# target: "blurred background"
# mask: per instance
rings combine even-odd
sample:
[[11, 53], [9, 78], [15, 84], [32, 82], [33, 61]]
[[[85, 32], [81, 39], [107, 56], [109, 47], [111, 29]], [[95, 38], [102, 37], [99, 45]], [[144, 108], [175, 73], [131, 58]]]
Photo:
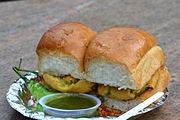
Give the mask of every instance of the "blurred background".
[[170, 97], [164, 106], [157, 110], [149, 113], [145, 116], [137, 119], [159, 120], [160, 119], [167, 120], [174, 119], [172, 120], [180, 119], [180, 82], [177, 80], [180, 80], [180, 0], [40, 0], [10, 1], [2, 0], [0, 3], [0, 75], [0, 95], [1, 93], [0, 102], [0, 120], [27, 119], [12, 109], [10, 107], [6, 101], [5, 95], [10, 85], [17, 77], [11, 69], [12, 65], [18, 65], [20, 57], [24, 59], [22, 64], [24, 68], [35, 69], [36, 61], [36, 57], [35, 50], [36, 46], [44, 32], [48, 30], [51, 27], [61, 22], [68, 21], [78, 21], [90, 26], [93, 30], [100, 31], [113, 26], [122, 26], [126, 25], [139, 27], [152, 34], [157, 38], [157, 44], [161, 46], [165, 52], [167, 65], [172, 75], [171, 84], [169, 85]]

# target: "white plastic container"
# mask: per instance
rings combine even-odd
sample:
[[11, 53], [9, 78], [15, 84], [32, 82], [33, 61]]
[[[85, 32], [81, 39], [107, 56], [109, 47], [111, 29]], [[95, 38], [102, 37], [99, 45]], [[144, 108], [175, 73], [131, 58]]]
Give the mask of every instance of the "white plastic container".
[[[42, 97], [39, 101], [39, 102], [42, 106], [45, 112], [50, 115], [57, 117], [89, 117], [93, 115], [96, 111], [97, 109], [101, 104], [101, 103], [100, 99], [92, 95], [86, 94], [70, 93], [59, 93], [57, 94], [52, 94]], [[70, 96], [84, 96], [94, 100], [95, 102], [96, 100], [96, 104], [93, 106], [88, 108], [82, 109], [69, 110], [65, 109], [60, 109], [51, 107], [46, 105], [47, 100], [56, 96], [63, 96], [61, 97]]]

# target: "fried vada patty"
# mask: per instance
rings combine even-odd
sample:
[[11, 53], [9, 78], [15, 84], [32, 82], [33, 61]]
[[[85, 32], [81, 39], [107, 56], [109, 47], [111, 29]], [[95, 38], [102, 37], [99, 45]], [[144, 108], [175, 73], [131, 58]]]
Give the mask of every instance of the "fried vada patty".
[[91, 91], [92, 91], [92, 87], [96, 84], [95, 83], [89, 82], [85, 80], [78, 80], [70, 76], [58, 77], [52, 76], [50, 75], [45, 73], [44, 75], [43, 73], [43, 78], [47, 85], [56, 90], [62, 92], [72, 92], [83, 93], [87, 93]]

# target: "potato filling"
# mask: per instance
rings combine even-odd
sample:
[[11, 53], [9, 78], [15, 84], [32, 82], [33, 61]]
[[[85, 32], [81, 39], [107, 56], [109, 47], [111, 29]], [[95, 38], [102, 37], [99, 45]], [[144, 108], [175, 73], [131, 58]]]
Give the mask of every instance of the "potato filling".
[[104, 96], [112, 98], [119, 100], [129, 100], [134, 99], [134, 98], [139, 96], [140, 95], [148, 89], [152, 89], [156, 87], [157, 82], [159, 78], [159, 75], [157, 71], [152, 77], [150, 81], [142, 88], [138, 90], [126, 89], [118, 90], [118, 88], [114, 87], [106, 86], [102, 85], [98, 85], [98, 94]]

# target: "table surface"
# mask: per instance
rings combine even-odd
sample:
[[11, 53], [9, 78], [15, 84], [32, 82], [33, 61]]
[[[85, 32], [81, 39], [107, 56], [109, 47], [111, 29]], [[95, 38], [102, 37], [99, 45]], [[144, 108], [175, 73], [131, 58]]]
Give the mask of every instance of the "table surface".
[[21, 1], [1, 2], [0, 5], [0, 96], [0, 120], [23, 120], [28, 119], [12, 109], [7, 102], [5, 97], [9, 87], [12, 83], [12, 82], [19, 77], [12, 71], [12, 65], [18, 65], [20, 57], [23, 59], [22, 67], [30, 69], [35, 69], [36, 61], [36, 56], [35, 49], [38, 42], [44, 32], [50, 27], [55, 25], [60, 22], [69, 21], [79, 21], [88, 25], [97, 31], [101, 31], [106, 28], [113, 26], [130, 25], [139, 27], [153, 34], [157, 38], [157, 42], [163, 49], [166, 56], [166, 63], [171, 73], [171, 81], [168, 87], [170, 92], [169, 97], [165, 104], [161, 107], [136, 119], [139, 120], [180, 120], [180, 49], [180, 0], [107, 0], [67, 0], [69, 1], [61, 0], [29, 0], [25, 1]]

